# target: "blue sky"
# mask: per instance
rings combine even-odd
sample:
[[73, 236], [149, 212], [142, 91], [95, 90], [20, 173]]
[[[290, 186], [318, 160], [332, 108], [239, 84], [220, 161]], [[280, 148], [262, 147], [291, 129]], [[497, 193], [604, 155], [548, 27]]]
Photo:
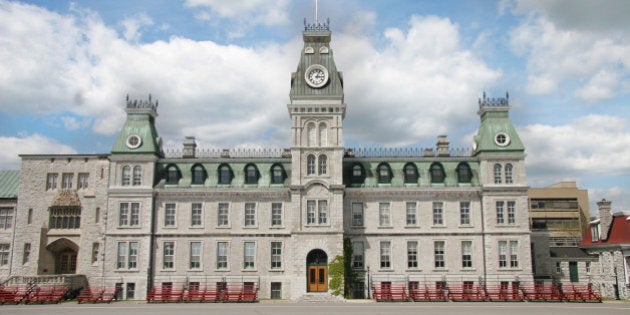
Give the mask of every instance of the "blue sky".
[[[602, 198], [612, 200], [614, 210], [630, 210], [630, 39], [629, 1], [617, 0], [595, 1], [577, 0], [513, 0], [485, 1], [319, 0], [319, 20], [330, 18], [333, 35], [332, 45], [338, 68], [344, 72], [345, 94], [348, 112], [344, 127], [346, 146], [433, 147], [438, 134], [447, 134], [453, 147], [470, 147], [480, 119], [476, 116], [477, 100], [484, 91], [493, 98], [510, 94], [512, 119], [527, 148], [528, 183], [533, 187], [542, 187], [564, 180], [573, 180], [590, 193], [591, 205]], [[124, 120], [125, 95], [144, 100], [150, 93], [161, 102], [157, 126], [166, 148], [180, 148], [184, 136], [195, 136], [202, 148], [263, 147], [288, 147], [290, 121], [287, 112], [290, 74], [297, 67], [304, 19], [314, 21], [315, 0], [246, 0], [24, 1], [20, 2], [0, 0], [0, 148], [0, 169], [19, 169], [19, 153], [108, 153]]]

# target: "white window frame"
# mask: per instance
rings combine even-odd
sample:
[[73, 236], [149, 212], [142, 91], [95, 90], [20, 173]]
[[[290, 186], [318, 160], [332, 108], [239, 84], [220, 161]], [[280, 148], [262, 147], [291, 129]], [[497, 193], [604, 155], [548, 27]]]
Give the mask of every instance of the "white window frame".
[[473, 268], [473, 246], [472, 241], [468, 240], [464, 240], [466, 241], [461, 241], [462, 267], [462, 268], [467, 269]]
[[272, 241], [270, 244], [270, 269], [275, 270], [280, 270], [283, 268], [282, 257], [283, 247], [283, 243], [279, 241]]
[[495, 205], [496, 213], [496, 222], [498, 225], [502, 225], [505, 224], [505, 202], [503, 201], [496, 201]]
[[257, 207], [256, 203], [251, 203], [249, 202], [244, 204], [244, 227], [249, 228], [257, 227]]
[[438, 240], [434, 241], [434, 268], [437, 269], [445, 269], [446, 267], [446, 242], [441, 240]]
[[230, 243], [226, 241], [219, 241], [215, 244], [217, 244], [216, 259], [216, 264], [215, 266], [217, 270], [229, 270], [229, 259], [230, 247]]
[[282, 227], [283, 225], [283, 203], [272, 203], [271, 206], [271, 226], [274, 227]]
[[364, 243], [361, 241], [354, 241], [352, 242], [353, 250], [352, 263], [352, 267], [355, 269], [363, 269], [364, 267]]
[[250, 241], [245, 241], [243, 244], [243, 270], [256, 270], [256, 242]]
[[406, 255], [407, 259], [407, 268], [410, 269], [418, 269], [419, 265], [418, 260], [418, 256], [419, 252], [418, 247], [418, 241], [407, 241], [407, 251]]
[[200, 241], [193, 241], [189, 242], [189, 259], [188, 268], [191, 270], [201, 270], [202, 268], [203, 247], [203, 243]]
[[383, 202], [379, 203], [379, 227], [391, 227], [391, 204], [387, 202]]
[[433, 202], [432, 206], [433, 216], [433, 225], [436, 226], [443, 226], [445, 225], [444, 214], [444, 203], [442, 202]]
[[165, 203], [164, 208], [164, 227], [170, 227], [168, 228], [176, 227], [177, 225], [177, 204], [175, 203]]
[[175, 265], [176, 245], [174, 241], [165, 241], [161, 243], [163, 248], [162, 255], [162, 269], [165, 270], [175, 270]]
[[391, 257], [392, 251], [391, 245], [392, 245], [391, 241], [380, 241], [379, 246], [379, 250], [380, 256], [379, 263], [380, 269], [392, 269], [392, 261]]
[[460, 225], [466, 226], [470, 226], [471, 224], [471, 202], [467, 201], [464, 201], [460, 202]]
[[409, 226], [417, 226], [418, 223], [417, 218], [417, 203], [415, 202], [407, 202], [406, 205], [406, 225]]
[[229, 227], [230, 225], [230, 207], [229, 203], [218, 203], [217, 208], [217, 226], [220, 227]]
[[355, 202], [351, 204], [351, 217], [352, 215], [351, 221], [351, 225], [354, 227], [363, 227], [364, 225], [364, 207], [363, 203]]
[[191, 227], [203, 227], [203, 203], [191, 203], [191, 218], [190, 223]]

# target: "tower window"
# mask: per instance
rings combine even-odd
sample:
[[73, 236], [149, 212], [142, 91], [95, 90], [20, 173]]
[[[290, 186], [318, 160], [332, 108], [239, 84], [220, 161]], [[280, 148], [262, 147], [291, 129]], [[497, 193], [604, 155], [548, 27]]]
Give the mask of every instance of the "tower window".
[[494, 183], [497, 184], [501, 184], [502, 182], [501, 178], [502, 176], [502, 166], [498, 163], [494, 165]]
[[508, 184], [512, 184], [513, 182], [513, 168], [512, 164], [509, 163], [505, 165], [505, 183]]
[[320, 156], [319, 157], [319, 175], [326, 175], [327, 173], [327, 157], [326, 155], [322, 155]]
[[137, 186], [141, 185], [142, 174], [142, 170], [141, 166], [135, 166], [133, 169], [133, 180], [132, 185]]
[[315, 175], [315, 156], [313, 155], [308, 155], [307, 160], [307, 175]]

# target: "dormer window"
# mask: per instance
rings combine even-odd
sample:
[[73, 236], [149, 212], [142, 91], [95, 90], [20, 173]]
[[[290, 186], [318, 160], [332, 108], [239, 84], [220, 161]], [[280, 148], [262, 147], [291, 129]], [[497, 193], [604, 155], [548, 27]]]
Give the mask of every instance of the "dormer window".
[[258, 170], [255, 165], [251, 164], [250, 164], [246, 166], [245, 171], [245, 183], [248, 184], [257, 184], [259, 176], [259, 174]]
[[283, 184], [285, 180], [285, 173], [283, 168], [280, 164], [276, 164], [272, 166], [271, 171], [271, 180], [272, 184]]
[[233, 177], [233, 173], [231, 169], [228, 165], [224, 164], [219, 167], [218, 172], [218, 184], [224, 185], [228, 185], [230, 184]]
[[179, 180], [181, 176], [179, 170], [175, 165], [171, 165], [167, 167], [166, 178], [166, 184], [170, 184], [174, 185], [178, 184]]
[[391, 183], [392, 175], [391, 169], [387, 163], [381, 163], [377, 168], [378, 179], [378, 183]]
[[407, 163], [404, 168], [405, 179], [405, 183], [417, 183], [418, 181], [418, 171], [416, 167], [413, 163]]
[[352, 166], [351, 183], [354, 184], [363, 184], [365, 180], [365, 174], [364, 169], [361, 164], [357, 163]]
[[441, 164], [437, 162], [436, 162], [431, 165], [430, 169], [431, 179], [431, 183], [444, 183], [445, 179], [445, 175], [444, 170]]
[[467, 163], [463, 162], [462, 162], [457, 166], [457, 170], [458, 182], [461, 183], [470, 183], [472, 178], [472, 173], [470, 167]]
[[191, 183], [197, 185], [205, 184], [204, 183], [207, 177], [207, 174], [205, 168], [201, 165], [198, 164], [194, 166], [193, 167], [191, 171], [192, 173], [192, 179]]
[[594, 242], [599, 242], [600, 238], [600, 230], [599, 223], [597, 223], [591, 225], [591, 241]]

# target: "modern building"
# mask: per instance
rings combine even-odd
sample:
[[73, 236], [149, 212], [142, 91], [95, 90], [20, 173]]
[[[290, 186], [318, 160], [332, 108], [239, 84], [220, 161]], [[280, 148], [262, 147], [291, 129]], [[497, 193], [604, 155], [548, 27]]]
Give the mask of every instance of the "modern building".
[[542, 188], [530, 188], [528, 193], [530, 212], [530, 223], [532, 234], [532, 251], [534, 270], [534, 277], [537, 281], [546, 282], [588, 282], [590, 265], [596, 258], [589, 255], [578, 247], [588, 226], [589, 208], [588, 191], [584, 189], [578, 189], [576, 182], [560, 182], [548, 187]]
[[353, 149], [344, 147], [343, 124], [346, 113], [343, 76], [334, 61], [329, 24], [304, 25], [304, 43], [296, 71], [292, 73], [287, 126], [292, 131], [288, 149], [246, 149], [198, 150], [194, 138], [186, 138], [181, 151], [165, 153], [156, 127], [157, 100], [126, 100], [127, 119], [109, 154], [23, 155], [15, 227], [19, 232], [11, 243], [10, 276], [84, 275], [89, 284], [122, 287], [126, 299], [144, 299], [150, 286], [175, 285], [220, 286], [231, 282], [259, 284], [261, 298], [299, 299], [309, 295], [328, 296], [330, 261], [344, 254], [344, 239], [352, 246], [351, 264], [360, 276], [353, 286], [354, 297], [366, 296], [370, 283], [424, 283], [432, 285], [493, 282], [500, 283], [532, 282], [529, 219], [524, 146], [510, 120], [508, 98], [482, 98], [478, 101], [480, 124], [473, 150], [452, 150], [445, 136], [439, 136], [436, 149]]
[[579, 246], [588, 253], [597, 257], [596, 261], [589, 269], [591, 276], [590, 281], [599, 289], [603, 296], [619, 299], [630, 299], [630, 212], [624, 211], [612, 212], [611, 202], [604, 199], [597, 203], [599, 210], [599, 218], [589, 223], [589, 227], [586, 232], [582, 241]]

